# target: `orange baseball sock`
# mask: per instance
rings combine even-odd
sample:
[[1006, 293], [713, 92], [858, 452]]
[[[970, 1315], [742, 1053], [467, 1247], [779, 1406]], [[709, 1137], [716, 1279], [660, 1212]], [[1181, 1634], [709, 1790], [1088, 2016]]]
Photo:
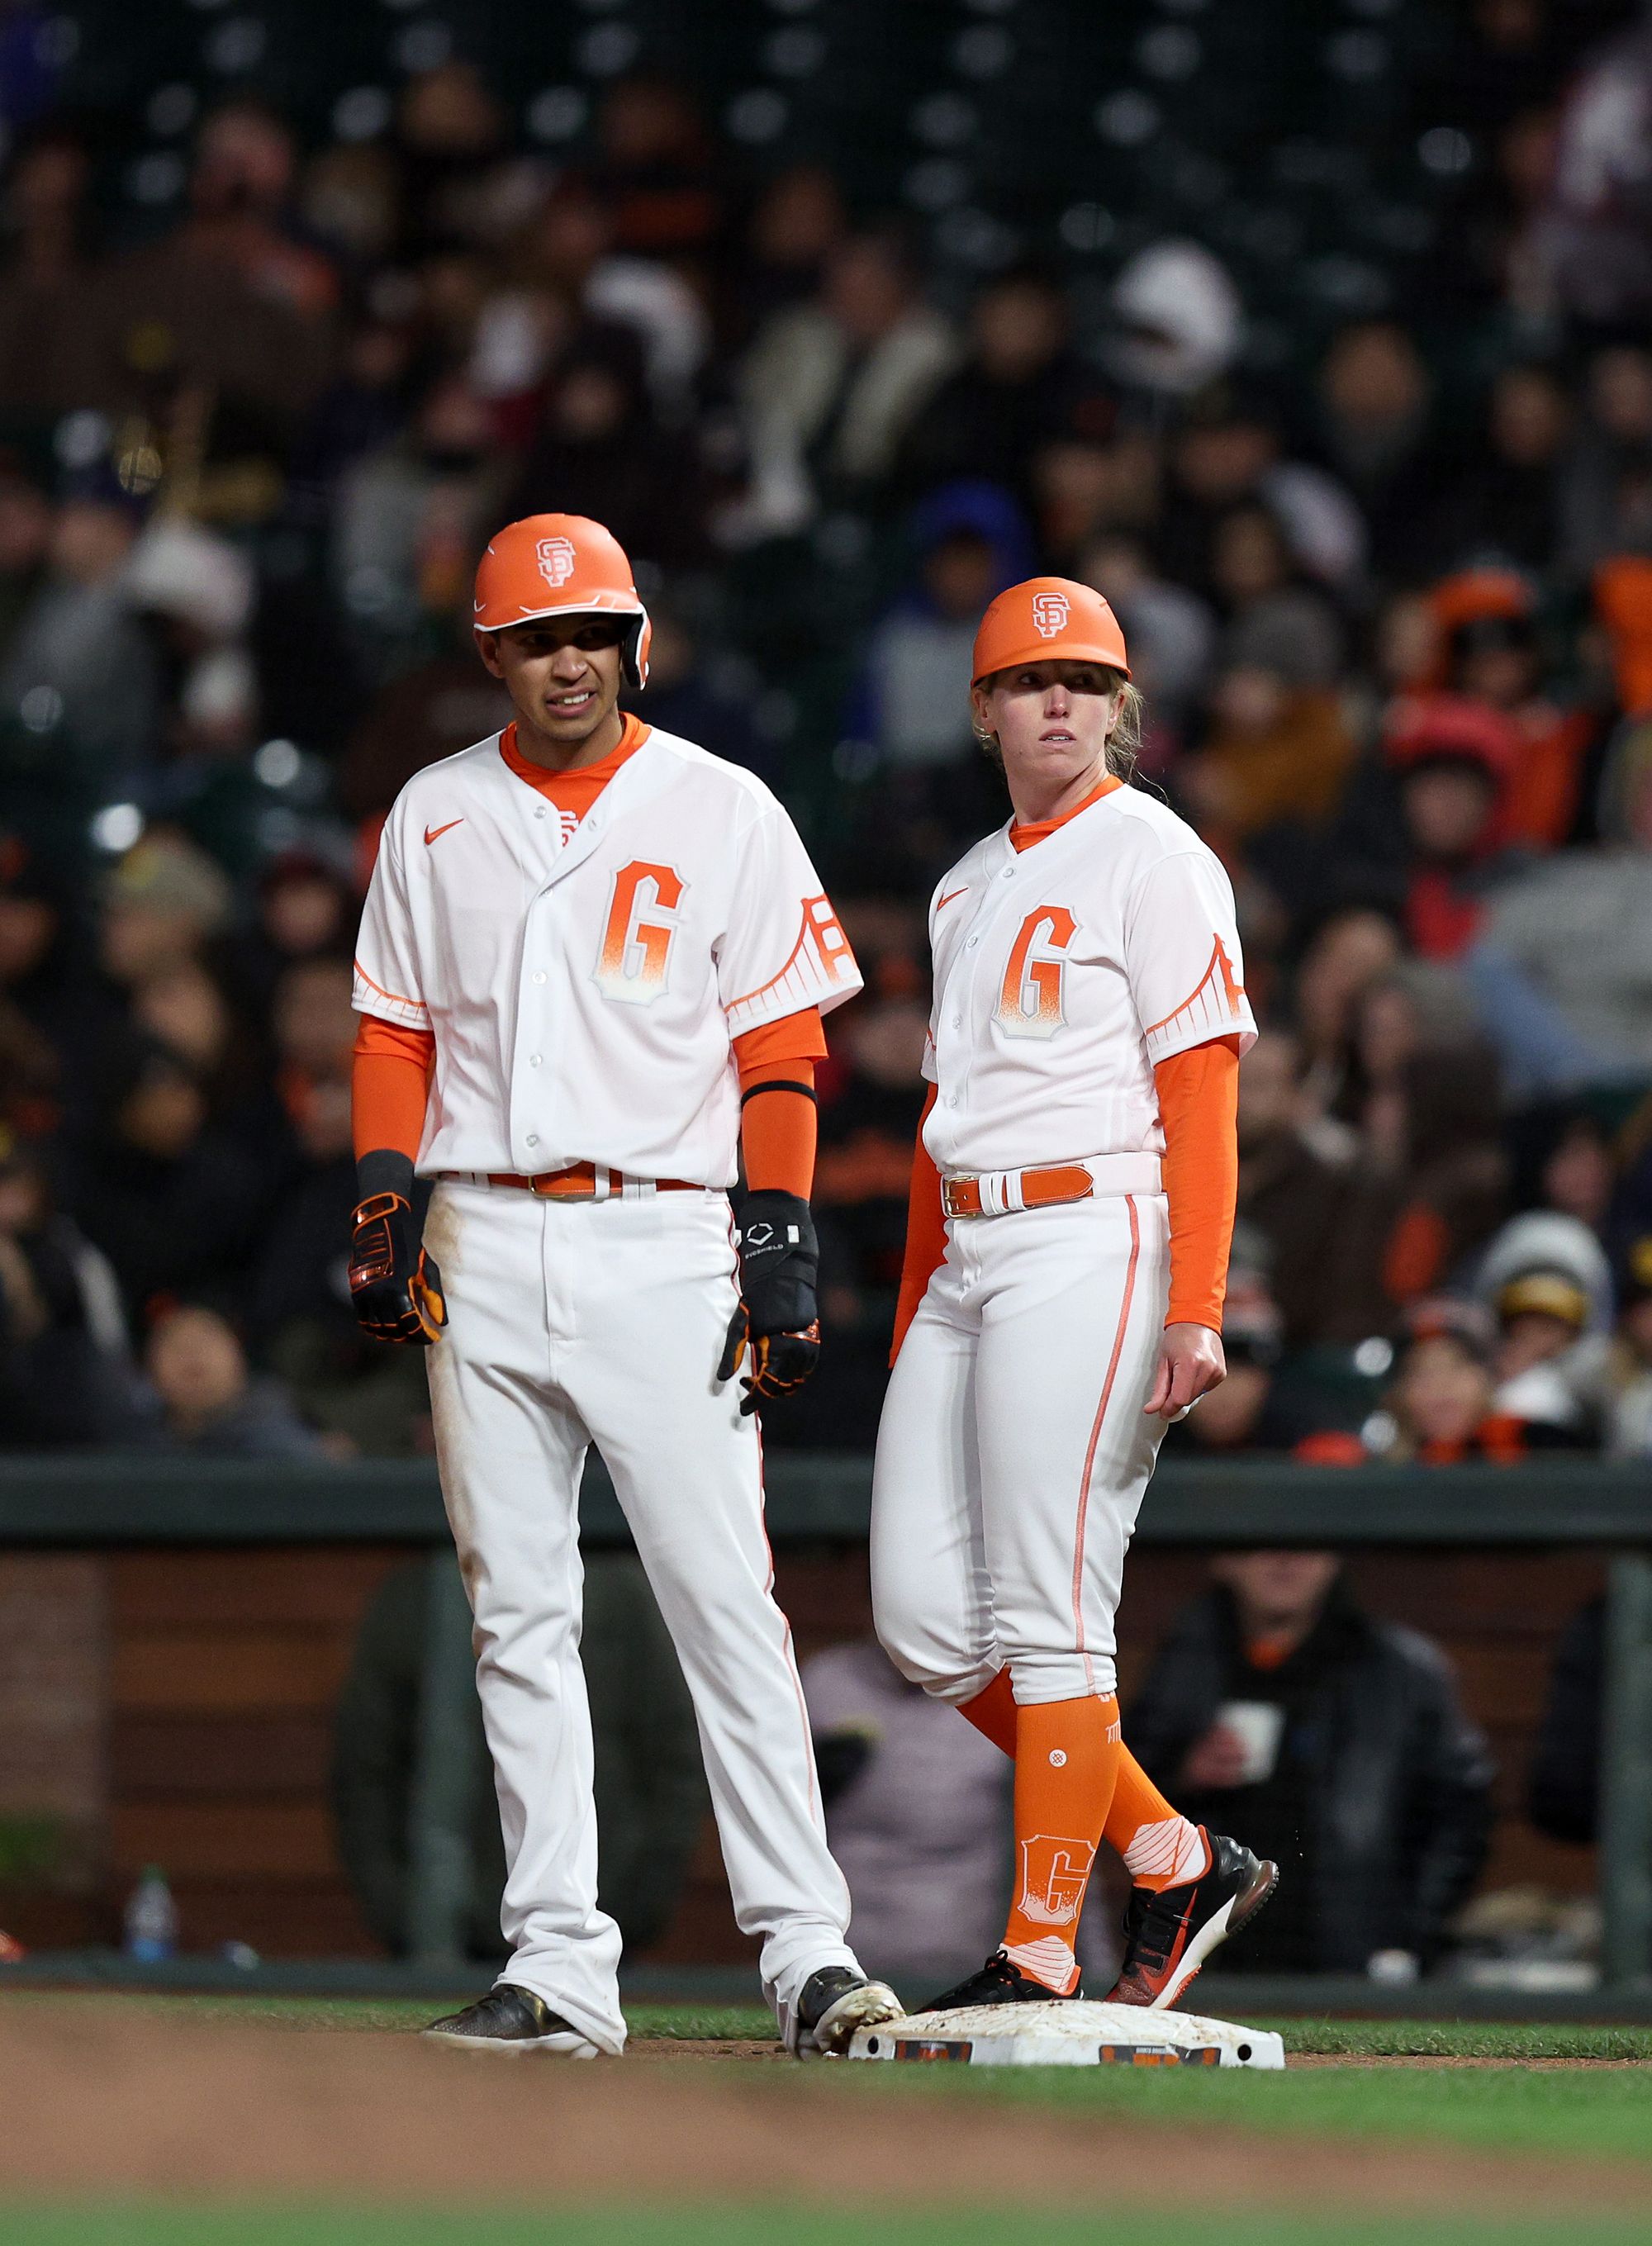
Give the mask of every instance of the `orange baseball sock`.
[[1122, 1858], [1134, 1884], [1157, 1892], [1199, 1877], [1209, 1866], [1209, 1852], [1200, 1828], [1178, 1812], [1150, 1780], [1126, 1746], [1120, 1753], [1116, 1781], [1104, 1831], [1105, 1839]]
[[989, 1685], [970, 1701], [959, 1705], [959, 1711], [985, 1738], [1012, 1759], [1016, 1753], [1017, 1714], [1010, 1670], [1006, 1667], [998, 1671]]
[[1015, 1793], [1016, 1882], [1003, 1944], [1011, 1964], [1060, 1996], [1071, 1991], [1079, 1977], [1074, 1946], [1084, 1891], [1112, 1796], [1121, 1743], [1117, 1698], [1089, 1697], [1016, 1708]]

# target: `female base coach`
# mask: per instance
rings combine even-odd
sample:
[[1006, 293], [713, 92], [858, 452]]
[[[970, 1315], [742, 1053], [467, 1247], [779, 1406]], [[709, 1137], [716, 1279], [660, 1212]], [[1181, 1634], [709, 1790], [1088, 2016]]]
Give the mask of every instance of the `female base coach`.
[[1277, 1869], [1235, 1841], [1191, 1825], [1158, 1791], [1122, 1745], [1116, 1689], [1114, 1620], [1125, 1551], [1165, 1426], [1225, 1377], [1220, 1328], [1235, 1196], [1238, 1058], [1254, 1038], [1227, 875], [1190, 827], [1128, 780], [1141, 710], [1116, 616], [1093, 589], [1050, 576], [1013, 586], [989, 607], [975, 643], [972, 698], [977, 738], [1004, 770], [1015, 817], [970, 850], [938, 886], [930, 909], [935, 992], [894, 1365], [878, 1441], [871, 1543], [879, 1637], [902, 1674], [960, 1712], [1015, 1759], [1013, 1896], [1003, 1942], [981, 1971], [927, 2008], [1078, 1996], [1075, 1933], [1097, 1847], [1105, 1838], [1132, 1875], [1125, 1957], [1111, 2000], [1157, 2009], [1173, 2004], [1212, 1950], [1255, 1914], [1275, 1888]]

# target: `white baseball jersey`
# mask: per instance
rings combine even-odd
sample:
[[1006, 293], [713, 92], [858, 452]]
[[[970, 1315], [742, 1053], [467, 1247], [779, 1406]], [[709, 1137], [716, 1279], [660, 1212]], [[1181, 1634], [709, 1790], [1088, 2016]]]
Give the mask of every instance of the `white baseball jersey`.
[[943, 1176], [1047, 1165], [1106, 1154], [1164, 1151], [1152, 1067], [1176, 1052], [1230, 1033], [1251, 1045], [1256, 1028], [1245, 992], [1230, 884], [1220, 863], [1187, 824], [1148, 794], [1122, 786], [1103, 796], [1023, 852], [1017, 854], [1004, 827], [974, 847], [938, 886], [929, 911], [935, 990], [923, 1073], [938, 1086], [924, 1140]]
[[851, 949], [789, 816], [756, 776], [683, 739], [654, 730], [620, 768], [569, 837], [555, 807], [505, 764], [497, 735], [418, 773], [400, 793], [384, 829], [361, 930], [354, 1003], [358, 1011], [435, 1032], [437, 1062], [417, 1167], [423, 1173], [540, 1173], [588, 1160], [644, 1179], [670, 1177], [725, 1189], [736, 1178], [739, 1095], [730, 1043], [738, 1034], [812, 1006], [829, 1011], [862, 987]]

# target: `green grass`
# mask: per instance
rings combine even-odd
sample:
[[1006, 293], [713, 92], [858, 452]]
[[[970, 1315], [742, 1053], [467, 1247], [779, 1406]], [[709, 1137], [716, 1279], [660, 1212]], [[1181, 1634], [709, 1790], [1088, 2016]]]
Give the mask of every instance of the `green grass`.
[[1575, 2215], [1560, 2222], [1365, 2221], [1212, 2209], [1208, 2216], [1110, 2205], [1091, 2212], [1030, 2211], [1023, 2202], [1002, 2207], [888, 2213], [826, 2212], [790, 2204], [724, 2209], [583, 2208], [553, 2215], [334, 2209], [172, 2210], [141, 2207], [10, 2210], [0, 2208], [8, 2246], [1092, 2246], [1125, 2238], [1131, 2246], [1391, 2246], [1402, 2236], [1406, 2246], [1643, 2246], [1652, 2233], [1647, 2223]]
[[1652, 2027], [1585, 2025], [1534, 2025], [1494, 2022], [1370, 2021], [1327, 2019], [1262, 2019], [1247, 2024], [1278, 2029], [1288, 2050], [1307, 2055], [1372, 2057], [1451, 2056], [1508, 2061], [1589, 2059], [1652, 2062]]
[[[820, 2069], [822, 2091], [837, 2096], [921, 2100], [937, 2096], [1035, 2106], [1044, 2114], [1169, 2124], [1180, 2130], [1211, 2125], [1271, 2135], [1302, 2134], [1488, 2151], [1652, 2161], [1652, 2071], [1484, 2069], [1453, 2072], [1348, 2069], [1264, 2074], [1241, 2071], [1100, 2068], [992, 2069], [889, 2066]], [[778, 2069], [751, 2071], [754, 2086], [790, 2077]]]
[[[1457, 2056], [1510, 2062], [1584, 2059], [1652, 2061], [1652, 2027], [1414, 2020], [1257, 2019], [1248, 2024], [1279, 2030], [1290, 2053], [1355, 2057]], [[443, 2007], [440, 2000], [371, 1999], [241, 1995], [151, 1995], [131, 1993], [17, 1991], [4, 2000], [10, 2004], [111, 2004], [165, 2016], [225, 2019], [276, 2027], [347, 2032], [409, 2032], [428, 2023]], [[690, 2005], [636, 2004], [627, 2008], [633, 2038], [639, 2040], [772, 2040], [776, 2032], [772, 2016], [761, 2005]]]

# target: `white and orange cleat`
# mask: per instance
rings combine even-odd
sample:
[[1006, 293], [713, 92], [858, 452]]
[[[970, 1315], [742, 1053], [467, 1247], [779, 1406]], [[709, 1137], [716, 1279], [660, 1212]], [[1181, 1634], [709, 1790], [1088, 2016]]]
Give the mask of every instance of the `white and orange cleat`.
[[1156, 1891], [1139, 1886], [1133, 1889], [1125, 1917], [1125, 1950], [1119, 1977], [1105, 2001], [1156, 2011], [1172, 2008], [1215, 1949], [1254, 1917], [1275, 1891], [1279, 1868], [1234, 1840], [1202, 1829], [1210, 1861], [1200, 1876], [1184, 1884]]

